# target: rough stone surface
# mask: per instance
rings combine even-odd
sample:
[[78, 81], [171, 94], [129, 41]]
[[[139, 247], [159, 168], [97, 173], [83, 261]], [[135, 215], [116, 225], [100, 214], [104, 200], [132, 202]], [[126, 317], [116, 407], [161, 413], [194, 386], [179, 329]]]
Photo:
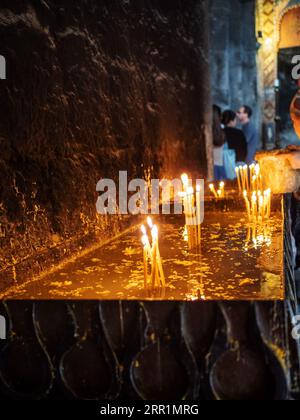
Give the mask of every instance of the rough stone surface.
[[89, 234], [111, 232], [119, 220], [110, 219], [109, 226], [103, 218], [96, 217], [96, 183], [100, 177], [116, 178], [119, 170], [129, 170], [129, 177], [141, 177], [150, 166], [156, 174], [178, 176], [180, 170], [188, 168], [203, 176], [210, 174], [211, 166], [210, 131], [210, 90], [208, 66], [208, 17], [206, 0], [139, 1], [83, 0], [72, 2], [65, 0], [1, 0], [0, 13], [0, 54], [7, 59], [7, 81], [0, 81], [0, 178], [0, 270], [45, 250]]

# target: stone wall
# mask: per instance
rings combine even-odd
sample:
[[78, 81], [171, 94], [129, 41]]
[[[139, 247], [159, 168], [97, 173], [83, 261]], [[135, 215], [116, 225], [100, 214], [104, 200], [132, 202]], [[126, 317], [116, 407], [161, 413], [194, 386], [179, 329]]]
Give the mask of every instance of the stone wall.
[[[211, 119], [208, 48], [208, 23], [207, 0], [138, 1], [84, 0], [73, 2], [66, 0], [23, 1], [15, 0], [2, 0], [0, 8], [0, 52], [7, 60], [7, 80], [0, 80], [0, 178], [0, 270], [12, 269], [7, 281], [14, 279], [14, 264], [61, 245], [62, 254], [68, 252], [69, 244], [85, 235], [92, 241], [96, 232], [102, 237], [119, 225], [112, 217], [109, 222], [96, 216], [96, 184], [100, 177], [117, 178], [118, 170], [129, 170], [129, 177], [142, 177], [145, 170], [152, 167], [155, 174], [178, 176], [184, 168], [206, 177], [211, 171], [210, 123]], [[45, 265], [46, 255], [39, 264]]]

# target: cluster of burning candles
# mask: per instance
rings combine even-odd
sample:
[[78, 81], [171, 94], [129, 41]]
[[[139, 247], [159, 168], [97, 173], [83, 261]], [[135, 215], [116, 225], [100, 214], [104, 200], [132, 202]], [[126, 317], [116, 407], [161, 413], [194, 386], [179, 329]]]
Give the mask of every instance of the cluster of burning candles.
[[[259, 164], [253, 164], [236, 167], [236, 172], [239, 191], [243, 196], [245, 201], [249, 221], [256, 223], [265, 221], [269, 219], [271, 214], [271, 204], [272, 194], [271, 189], [263, 190], [263, 180]], [[158, 234], [158, 229], [149, 216], [146, 225], [141, 225], [144, 262], [144, 280], [145, 288], [152, 287], [152, 288], [165, 287], [166, 283], [159, 247]], [[181, 178], [183, 189], [180, 195], [183, 204], [185, 219], [185, 225], [184, 236], [189, 245], [190, 250], [201, 246], [201, 190], [198, 184], [194, 189], [187, 174], [183, 174]], [[209, 189], [216, 199], [225, 199], [225, 183], [220, 181], [218, 190], [213, 184], [209, 184]]]
[[[165, 287], [165, 279], [161, 257], [159, 247], [158, 234], [158, 230], [157, 226], [153, 224], [152, 219], [148, 216], [147, 223], [147, 227], [143, 224], [141, 228], [142, 232], [143, 253], [144, 271], [144, 284], [145, 288], [152, 287], [152, 288], [159, 287]], [[148, 230], [150, 231], [151, 243], [148, 234]]]
[[183, 205], [185, 217], [185, 225], [184, 236], [187, 240], [190, 249], [192, 249], [200, 246], [201, 242], [201, 190], [200, 185], [196, 185], [196, 191], [191, 184], [187, 174], [182, 174], [181, 179], [183, 187], [183, 191], [180, 195], [183, 201]]
[[260, 221], [268, 220], [270, 218], [271, 208], [271, 198], [272, 194], [270, 189], [260, 192], [262, 191], [254, 191], [249, 200], [247, 191], [244, 191], [244, 198], [246, 203], [246, 207], [249, 220]]
[[[147, 225], [141, 225], [143, 250], [144, 276], [144, 284], [145, 288], [154, 288], [165, 287], [166, 283], [161, 256], [159, 247], [158, 234], [158, 228], [149, 216], [147, 219]], [[179, 194], [182, 200], [185, 218], [185, 235], [191, 249], [194, 248], [199, 247], [201, 242], [201, 190], [199, 185], [196, 185], [196, 189], [191, 185], [190, 180], [187, 174], [183, 174], [181, 177], [183, 187], [183, 191]]]
[[247, 192], [254, 191], [262, 191], [263, 187], [263, 181], [261, 172], [259, 164], [251, 164], [250, 166], [246, 165], [237, 167], [235, 169], [237, 177], [239, 192], [242, 193], [246, 190]]
[[245, 201], [248, 217], [250, 221], [264, 221], [269, 219], [271, 214], [271, 206], [272, 192], [270, 188], [263, 190], [263, 178], [261, 173], [260, 164], [253, 164], [249, 166], [248, 165], [236, 167], [237, 180], [240, 194], [242, 193]]

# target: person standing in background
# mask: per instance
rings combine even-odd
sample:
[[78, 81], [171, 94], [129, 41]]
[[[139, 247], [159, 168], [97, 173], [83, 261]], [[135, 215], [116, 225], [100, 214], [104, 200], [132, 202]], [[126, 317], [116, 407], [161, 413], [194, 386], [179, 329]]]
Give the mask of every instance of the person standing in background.
[[222, 122], [225, 128], [224, 129], [226, 139], [228, 146], [228, 148], [234, 150], [236, 154], [236, 165], [244, 164], [247, 160], [247, 151], [248, 153], [247, 141], [244, 134], [242, 130], [236, 128], [237, 124], [237, 117], [235, 112], [231, 110], [225, 110], [222, 117]]
[[226, 174], [224, 164], [224, 152], [225, 138], [225, 134], [222, 128], [221, 123], [222, 114], [221, 109], [217, 105], [213, 105], [213, 143], [214, 173], [214, 177], [216, 181], [226, 180]]
[[242, 106], [237, 114], [240, 122], [242, 125], [242, 129], [244, 134], [246, 138], [248, 149], [247, 155], [247, 159], [246, 163], [249, 165], [253, 163], [257, 149], [259, 140], [258, 136], [258, 132], [251, 120], [253, 114], [252, 109], [248, 106]]

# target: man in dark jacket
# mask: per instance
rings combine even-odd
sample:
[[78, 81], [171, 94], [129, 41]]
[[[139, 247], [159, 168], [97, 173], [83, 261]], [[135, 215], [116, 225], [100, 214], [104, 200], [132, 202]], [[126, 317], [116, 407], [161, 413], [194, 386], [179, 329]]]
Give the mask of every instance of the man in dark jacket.
[[242, 129], [246, 138], [248, 147], [247, 160], [247, 164], [252, 164], [254, 160], [258, 145], [259, 141], [258, 132], [251, 120], [253, 113], [251, 108], [247, 106], [242, 106], [237, 114], [240, 122], [242, 125]]

